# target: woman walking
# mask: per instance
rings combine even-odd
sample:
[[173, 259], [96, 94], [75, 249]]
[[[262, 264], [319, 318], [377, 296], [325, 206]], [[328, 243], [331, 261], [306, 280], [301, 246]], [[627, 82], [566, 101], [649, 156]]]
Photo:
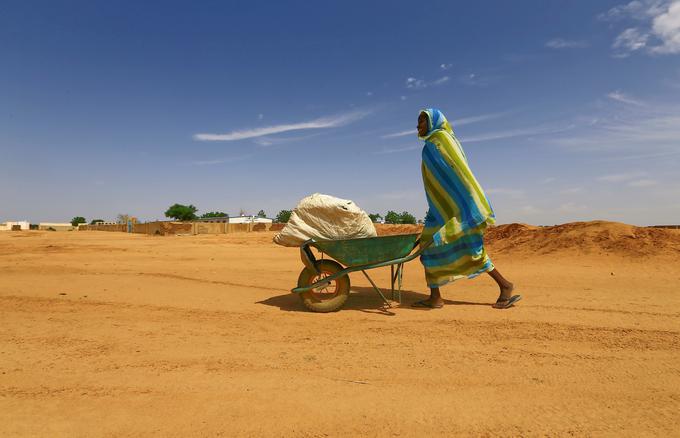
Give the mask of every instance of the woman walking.
[[425, 270], [427, 284], [430, 289], [430, 298], [414, 303], [414, 307], [440, 308], [444, 304], [438, 287], [463, 277], [472, 278], [486, 272], [496, 281], [500, 289], [500, 294], [493, 308], [507, 309], [521, 299], [520, 295], [512, 295], [513, 284], [504, 278], [494, 266], [484, 249], [483, 236], [485, 228], [495, 222], [494, 213], [482, 189], [470, 169], [464, 152], [445, 116], [438, 109], [425, 109], [418, 116], [418, 137], [426, 142], [422, 152], [422, 175], [429, 208], [420, 241], [422, 246], [432, 242], [424, 251], [420, 258]]

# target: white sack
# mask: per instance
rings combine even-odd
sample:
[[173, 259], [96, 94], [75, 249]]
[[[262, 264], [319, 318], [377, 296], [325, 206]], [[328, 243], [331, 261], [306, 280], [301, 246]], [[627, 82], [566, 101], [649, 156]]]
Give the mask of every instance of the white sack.
[[316, 193], [301, 200], [292, 213], [290, 219], [281, 232], [274, 237], [274, 243], [285, 246], [299, 246], [308, 239], [333, 240], [373, 237], [377, 236], [375, 228], [367, 213], [362, 210], [352, 201], [337, 198], [327, 195]]

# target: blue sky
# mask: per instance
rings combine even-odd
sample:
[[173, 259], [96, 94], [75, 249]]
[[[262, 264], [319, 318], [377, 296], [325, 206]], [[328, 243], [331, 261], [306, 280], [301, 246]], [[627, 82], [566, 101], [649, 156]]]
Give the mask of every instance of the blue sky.
[[232, 214], [265, 210], [270, 217], [316, 191], [352, 200], [368, 212], [409, 211], [422, 218], [427, 210], [420, 174], [420, 144], [414, 130], [420, 108], [438, 107], [448, 116], [467, 153], [472, 168], [494, 206], [500, 223], [521, 222], [544, 224], [601, 219], [645, 225], [680, 221], [680, 0], [498, 2], [482, 2], [301, 2], [125, 2], [84, 1], [4, 2], [0, 14], [0, 220], [67, 221], [74, 216], [109, 219], [125, 212], [147, 220], [162, 219], [164, 210], [174, 202], [195, 204], [203, 212], [219, 210]]

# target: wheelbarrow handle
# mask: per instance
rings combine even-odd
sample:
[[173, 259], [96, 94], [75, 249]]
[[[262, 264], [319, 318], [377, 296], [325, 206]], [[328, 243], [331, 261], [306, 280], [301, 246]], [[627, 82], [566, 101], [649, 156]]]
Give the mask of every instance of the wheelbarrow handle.
[[[429, 240], [427, 243], [421, 246], [420, 251], [422, 251], [428, 248], [433, 242], [433, 240]], [[421, 240], [420, 236], [414, 243], [412, 250], [419, 246], [421, 241]]]

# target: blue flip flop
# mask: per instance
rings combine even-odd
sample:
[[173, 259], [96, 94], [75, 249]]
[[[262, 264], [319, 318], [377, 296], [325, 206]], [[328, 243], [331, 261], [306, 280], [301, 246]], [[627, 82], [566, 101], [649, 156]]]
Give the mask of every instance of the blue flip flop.
[[499, 298], [495, 304], [494, 303], [493, 308], [500, 309], [506, 309], [510, 307], [511, 307], [522, 298], [521, 295], [514, 295], [514, 296], [504, 299]]

